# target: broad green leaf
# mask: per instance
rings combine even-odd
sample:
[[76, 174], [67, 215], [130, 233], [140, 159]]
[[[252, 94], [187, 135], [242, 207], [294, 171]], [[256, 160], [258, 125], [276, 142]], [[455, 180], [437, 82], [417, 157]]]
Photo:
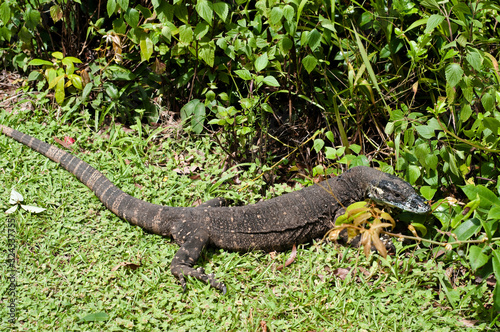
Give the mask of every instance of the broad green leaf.
[[28, 29], [35, 30], [38, 25], [41, 21], [41, 15], [39, 11], [28, 7], [24, 15], [25, 23], [25, 24]]
[[431, 9], [438, 10], [440, 9], [439, 6], [438, 2], [435, 0], [424, 0], [420, 1], [420, 4], [425, 7]]
[[61, 80], [63, 80], [65, 75], [60, 75], [53, 78], [53, 79], [49, 81], [49, 89], [51, 89], [55, 87], [59, 82]]
[[494, 220], [500, 220], [500, 207], [499, 205], [495, 205], [489, 210], [487, 219], [489, 220], [493, 219]]
[[128, 11], [127, 10], [129, 6], [129, 0], [117, 0], [117, 2], [122, 10], [124, 11]]
[[78, 321], [81, 322], [88, 322], [105, 321], [109, 319], [109, 315], [103, 312], [96, 312], [98, 313], [93, 313], [85, 316]]
[[82, 92], [82, 101], [86, 101], [89, 95], [92, 90], [93, 86], [93, 82], [86, 84]]
[[183, 25], [179, 27], [179, 39], [181, 43], [188, 44], [192, 42], [193, 40], [193, 31], [191, 27], [186, 25]]
[[63, 17], [63, 11], [62, 11], [60, 6], [58, 5], [54, 5], [50, 7], [50, 15], [55, 24], [57, 22]]
[[492, 205], [495, 206], [500, 206], [500, 199], [492, 191], [485, 187], [481, 185], [473, 186], [475, 185], [468, 185], [460, 187], [463, 191], [470, 200], [475, 200], [478, 194], [480, 200], [480, 207], [485, 209], [489, 209]]
[[139, 11], [133, 8], [131, 8], [125, 13], [124, 17], [125, 21], [132, 27], [130, 28], [137, 28], [138, 26], [139, 20], [140, 18]]
[[495, 98], [493, 95], [489, 93], [486, 93], [482, 96], [481, 101], [481, 102], [483, 106], [486, 111], [492, 111], [495, 107]]
[[436, 137], [436, 135], [433, 128], [430, 126], [426, 125], [422, 125], [418, 126], [416, 124], [415, 128], [420, 136], [426, 139], [431, 139]]
[[267, 53], [264, 53], [256, 59], [254, 64], [255, 66], [256, 71], [259, 72], [266, 68], [269, 62]]
[[316, 139], [314, 140], [313, 149], [317, 152], [315, 153], [319, 153], [323, 147], [325, 143], [324, 142], [322, 139]]
[[482, 69], [482, 65], [483, 59], [479, 52], [477, 50], [473, 49], [474, 50], [469, 50], [466, 55], [466, 59], [469, 64], [477, 71], [479, 71]]
[[197, 4], [196, 4], [195, 8], [199, 15], [211, 26], [212, 24], [213, 17], [213, 13], [212, 4], [210, 3], [206, 0], [198, 0]]
[[335, 149], [331, 147], [325, 147], [325, 157], [328, 159], [336, 159], [337, 155], [336, 153], [336, 149]]
[[418, 223], [411, 223], [411, 227], [412, 225], [414, 229], [419, 231], [422, 235], [423, 236], [425, 236], [427, 233], [427, 229], [424, 224]]
[[276, 79], [275, 77], [271, 76], [267, 76], [263, 79], [263, 83], [269, 86], [277, 87], [281, 86], [280, 85]]
[[60, 60], [62, 60], [64, 57], [62, 53], [60, 52], [52, 52], [52, 56], [57, 59]]
[[83, 85], [81, 77], [79, 75], [71, 74], [72, 75], [68, 75], [68, 77], [70, 80], [72, 85], [76, 88], [80, 90], [84, 89], [83, 88]]
[[251, 74], [248, 70], [244, 69], [240, 70], [235, 70], [234, 72], [242, 79], [247, 81], [252, 79], [252, 75]]
[[[470, 105], [468, 104], [465, 105], [464, 104], [460, 111], [460, 119], [462, 122], [466, 122], [470, 117], [472, 114], [472, 110]], [[464, 96], [465, 96], [465, 92], [463, 88], [462, 91], [464, 92]], [[466, 99], [469, 101], [469, 100], [467, 97]], [[472, 92], [472, 89], [471, 90]]]
[[310, 54], [308, 55], [302, 59], [302, 63], [304, 67], [305, 70], [310, 74], [315, 68], [318, 62], [316, 58], [312, 55]]
[[210, 42], [200, 46], [199, 51], [199, 56], [211, 67], [213, 67], [215, 58], [215, 44], [212, 40]]
[[[497, 312], [500, 311], [500, 284], [498, 283], [496, 283], [493, 293], [493, 300], [494, 308]], [[498, 281], [498, 277], [497, 275], [497, 279]]]
[[194, 30], [195, 39], [200, 40], [209, 32], [209, 25], [205, 22], [199, 22], [196, 26]]
[[313, 29], [308, 35], [308, 44], [311, 49], [313, 52], [320, 46], [321, 40], [321, 34], [317, 29]]
[[469, 248], [469, 259], [471, 266], [472, 269], [476, 271], [478, 269], [483, 266], [488, 262], [489, 258], [489, 256], [484, 254], [481, 247], [474, 245]]
[[38, 65], [42, 65], [53, 66], [53, 63], [49, 61], [40, 59], [33, 59], [27, 64], [29, 65], [33, 65], [37, 66]]
[[62, 78], [58, 80], [57, 84], [55, 88], [55, 96], [56, 102], [60, 105], [64, 102], [65, 96], [64, 84], [65, 86], [64, 74], [58, 77], [60, 77], [62, 76]]
[[281, 50], [284, 54], [288, 53], [291, 48], [292, 50], [293, 45], [293, 41], [289, 38], [286, 36], [283, 38], [282, 38], [279, 45], [280, 45]]
[[4, 27], [5, 26], [9, 23], [11, 16], [11, 10], [9, 4], [9, 2], [5, 2], [5, 0], [0, 6], [0, 19], [3, 23]]
[[229, 12], [229, 5], [223, 2], [216, 2], [214, 3], [213, 4], [213, 9], [217, 15], [221, 18], [221, 20], [225, 22], [228, 16]]
[[287, 22], [293, 22], [294, 14], [295, 16], [295, 11], [293, 7], [290, 5], [288, 4], [283, 7], [283, 14]]
[[445, 18], [444, 16], [436, 14], [432, 14], [428, 19], [424, 33], [428, 33], [430, 32], [440, 24]]
[[107, 11], [108, 17], [111, 17], [114, 13], [116, 9], [117, 5], [116, 0], [107, 0]]
[[462, 69], [458, 63], [452, 63], [447, 66], [445, 70], [445, 74], [447, 82], [449, 83], [451, 87], [455, 87], [458, 84], [462, 77], [464, 73]]
[[412, 185], [413, 184], [417, 181], [421, 174], [419, 167], [415, 165], [409, 165], [408, 169], [409, 181]]
[[279, 7], [273, 7], [269, 15], [269, 23], [274, 26], [278, 25], [283, 17], [283, 10]]
[[141, 62], [142, 61], [148, 61], [152, 55], [153, 54], [154, 46], [152, 41], [147, 34], [143, 34], [145, 35], [142, 35], [139, 43], [140, 47]]
[[453, 232], [456, 236], [459, 241], [464, 241], [468, 239], [482, 228], [482, 226], [480, 222], [477, 218], [473, 218], [465, 221], [456, 228]]
[[431, 200], [434, 196], [437, 190], [437, 189], [432, 188], [429, 186], [423, 186], [420, 188], [420, 192], [423, 197], [427, 200]]

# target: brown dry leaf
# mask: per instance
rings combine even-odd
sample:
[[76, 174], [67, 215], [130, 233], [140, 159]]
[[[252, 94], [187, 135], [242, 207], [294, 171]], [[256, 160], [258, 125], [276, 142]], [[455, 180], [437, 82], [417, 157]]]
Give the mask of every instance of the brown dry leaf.
[[262, 330], [262, 332], [267, 332], [267, 325], [265, 321], [263, 319], [260, 323], [260, 326]]
[[350, 269], [342, 268], [337, 268], [333, 271], [333, 275], [334, 275], [342, 280], [345, 280], [347, 276], [350, 272], [351, 271]]
[[371, 246], [371, 237], [368, 231], [366, 231], [362, 233], [360, 244], [363, 245], [363, 250], [366, 257], [369, 258], [370, 254]]
[[458, 320], [464, 324], [464, 326], [469, 327], [474, 327], [474, 326], [477, 321], [478, 320], [471, 320], [463, 319]]
[[122, 262], [110, 270], [113, 272], [117, 270], [121, 267], [125, 267], [134, 270], [140, 267], [140, 265], [134, 263], [126, 262]]
[[375, 233], [371, 235], [371, 239], [373, 244], [381, 256], [385, 258], [387, 257], [387, 251], [385, 246], [380, 239], [378, 235], [378, 234]]
[[281, 265], [276, 268], [276, 270], [280, 270], [279, 271], [293, 263], [297, 255], [296, 245], [294, 244], [292, 248], [292, 251], [290, 256], [286, 261], [284, 265]]

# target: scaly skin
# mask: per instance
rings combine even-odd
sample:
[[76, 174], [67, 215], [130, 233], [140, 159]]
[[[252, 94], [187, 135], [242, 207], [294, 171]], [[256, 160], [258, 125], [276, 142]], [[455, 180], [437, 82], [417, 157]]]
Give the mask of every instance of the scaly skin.
[[304, 189], [251, 205], [236, 207], [223, 207], [223, 199], [215, 199], [194, 208], [163, 206], [149, 203], [128, 195], [118, 188], [101, 173], [80, 159], [51, 145], [16, 130], [0, 125], [0, 130], [6, 135], [42, 154], [60, 165], [93, 191], [105, 206], [119, 217], [150, 232], [163, 236], [171, 236], [180, 247], [171, 264], [171, 271], [180, 281], [185, 289], [184, 275], [189, 275], [205, 282], [225, 293], [227, 288], [212, 275], [205, 274], [203, 270], [193, 268], [205, 245], [211, 245], [228, 250], [243, 251], [257, 250], [272, 251], [281, 251], [322, 236], [333, 227], [336, 218], [344, 212], [344, 208], [354, 202], [368, 198], [415, 213], [428, 213], [430, 208], [408, 183], [396, 177], [368, 167], [355, 167], [338, 176]]

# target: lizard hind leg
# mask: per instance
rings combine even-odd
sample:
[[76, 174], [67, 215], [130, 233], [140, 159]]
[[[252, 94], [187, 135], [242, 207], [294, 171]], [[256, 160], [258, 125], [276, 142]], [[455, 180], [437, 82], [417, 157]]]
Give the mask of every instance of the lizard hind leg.
[[213, 274], [206, 274], [203, 268], [194, 269], [193, 267], [200, 256], [203, 249], [209, 240], [209, 235], [207, 231], [203, 229], [198, 229], [191, 234], [190, 234], [188, 239], [184, 242], [175, 255], [171, 263], [171, 271], [174, 276], [179, 279], [184, 291], [186, 290], [186, 285], [185, 276], [190, 276], [209, 284], [213, 287], [221, 291], [225, 294], [226, 292], [226, 287], [223, 283], [218, 281]]

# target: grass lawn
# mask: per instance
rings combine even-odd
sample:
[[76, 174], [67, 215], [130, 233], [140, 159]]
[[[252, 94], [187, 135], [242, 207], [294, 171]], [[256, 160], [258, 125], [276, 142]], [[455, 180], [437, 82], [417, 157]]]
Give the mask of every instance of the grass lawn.
[[[11, 190], [15, 189], [23, 195], [25, 204], [42, 207], [47, 210], [36, 215], [20, 209], [9, 217], [15, 219], [17, 255], [16, 324], [8, 323], [9, 279], [6, 249], [0, 257], [1, 268], [0, 331], [273, 331], [433, 331], [494, 330], [495, 313], [489, 308], [491, 291], [485, 285], [479, 289], [471, 286], [472, 279], [452, 286], [449, 281], [450, 266], [430, 258], [429, 249], [413, 245], [405, 248], [397, 242], [398, 254], [384, 259], [375, 254], [367, 260], [361, 250], [342, 247], [328, 242], [300, 245], [295, 263], [280, 272], [275, 268], [287, 259], [291, 252], [272, 254], [261, 252], [233, 253], [213, 248], [205, 249], [199, 264], [226, 284], [228, 291], [225, 295], [196, 280], [189, 279], [186, 293], [170, 272], [169, 265], [178, 247], [172, 240], [149, 234], [115, 216], [102, 205], [89, 189], [55, 163], [7, 137], [0, 134], [0, 209], [8, 210]], [[113, 126], [97, 134], [85, 127], [60, 125], [54, 118], [36, 118], [30, 113], [11, 116], [1, 110], [0, 122], [54, 145], [54, 137], [63, 140], [66, 136], [76, 139], [72, 152], [99, 170], [125, 192], [153, 203], [177, 206], [191, 206], [214, 197], [223, 196], [252, 203], [262, 198], [257, 192], [262, 182], [250, 182], [256, 174], [255, 169], [223, 171], [224, 154], [208, 136], [196, 141], [170, 128], [148, 140], [150, 132], [127, 131]], [[7, 247], [7, 215], [0, 213], [0, 247]], [[281, 193], [286, 189], [278, 185], [275, 192]], [[242, 194], [237, 190], [251, 184]]]

